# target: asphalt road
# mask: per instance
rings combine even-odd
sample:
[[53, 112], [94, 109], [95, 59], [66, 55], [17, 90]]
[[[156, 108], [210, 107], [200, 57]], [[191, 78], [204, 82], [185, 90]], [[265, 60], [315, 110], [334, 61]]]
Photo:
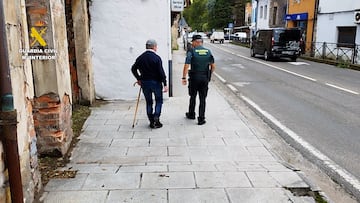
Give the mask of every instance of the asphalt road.
[[358, 179], [360, 179], [360, 72], [352, 70], [339, 68], [329, 65], [298, 59], [296, 63], [286, 59], [271, 61], [264, 61], [262, 56], [250, 57], [249, 49], [230, 44], [212, 44], [205, 42], [205, 46], [211, 49], [215, 58], [217, 68], [216, 73], [222, 77], [242, 94], [254, 102], [264, 110], [269, 113], [287, 127]]

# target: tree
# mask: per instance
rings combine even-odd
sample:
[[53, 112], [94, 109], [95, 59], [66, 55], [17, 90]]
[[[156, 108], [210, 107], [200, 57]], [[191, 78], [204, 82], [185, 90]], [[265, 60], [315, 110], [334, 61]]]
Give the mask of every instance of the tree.
[[228, 1], [230, 0], [214, 0], [209, 2], [208, 6], [209, 12], [209, 16], [208, 21], [209, 27], [217, 29], [222, 29], [225, 27], [227, 27], [228, 23], [233, 22], [232, 17], [233, 16], [231, 2]]
[[183, 15], [192, 29], [193, 30], [204, 31], [208, 30], [208, 26], [207, 28], [208, 22], [208, 15], [207, 6], [208, 0], [194, 0], [191, 5], [191, 6], [185, 9], [183, 13]]

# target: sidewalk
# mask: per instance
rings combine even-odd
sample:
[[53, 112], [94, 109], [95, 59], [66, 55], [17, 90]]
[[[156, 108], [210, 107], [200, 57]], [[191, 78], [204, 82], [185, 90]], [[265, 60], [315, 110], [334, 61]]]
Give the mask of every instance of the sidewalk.
[[77, 147], [73, 150], [71, 162], [63, 170], [78, 170], [76, 177], [72, 179], [53, 179], [45, 186], [44, 202], [72, 202], [76, 203], [121, 202], [158, 202], [183, 203], [212, 202], [216, 203], [229, 202], [249, 203], [262, 202], [315, 202], [312, 197], [300, 196], [294, 196], [287, 188], [309, 188], [308, 184], [295, 172], [285, 167], [264, 145], [256, 136], [225, 100], [216, 86], [210, 83], [206, 113], [207, 123], [202, 126], [197, 125], [196, 120], [188, 120], [184, 117], [188, 107], [187, 87], [180, 85], [181, 73], [185, 55], [184, 51], [180, 50], [173, 53], [173, 74], [174, 78], [173, 91], [174, 96], [164, 101], [162, 116], [163, 128], [150, 130], [146, 116], [144, 98], [139, 105], [139, 109], [135, 129], [131, 128], [135, 105], [135, 101], [129, 102], [123, 101], [111, 102], [92, 109], [92, 113], [83, 127], [83, 132]]

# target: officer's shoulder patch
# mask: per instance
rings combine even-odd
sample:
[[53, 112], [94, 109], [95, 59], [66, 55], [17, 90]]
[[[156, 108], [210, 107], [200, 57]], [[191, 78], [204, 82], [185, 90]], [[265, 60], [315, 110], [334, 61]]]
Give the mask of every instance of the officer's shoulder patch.
[[197, 49], [194, 51], [200, 55], [207, 55], [209, 51], [210, 50], [204, 49]]

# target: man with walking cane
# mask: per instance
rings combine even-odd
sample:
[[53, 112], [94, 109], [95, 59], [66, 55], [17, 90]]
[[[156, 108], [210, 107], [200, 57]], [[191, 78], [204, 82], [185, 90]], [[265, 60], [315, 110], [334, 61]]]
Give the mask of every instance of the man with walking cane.
[[[146, 51], [139, 56], [136, 60], [131, 69], [133, 74], [137, 80], [137, 84], [141, 86], [146, 102], [147, 115], [150, 122], [150, 128], [160, 128], [163, 126], [160, 120], [161, 111], [163, 102], [163, 91], [166, 92], [168, 91], [166, 76], [162, 65], [162, 61], [160, 57], [156, 54], [157, 48], [157, 44], [155, 40], [149, 39], [146, 43]], [[155, 110], [153, 107], [153, 93], [155, 97]]]

